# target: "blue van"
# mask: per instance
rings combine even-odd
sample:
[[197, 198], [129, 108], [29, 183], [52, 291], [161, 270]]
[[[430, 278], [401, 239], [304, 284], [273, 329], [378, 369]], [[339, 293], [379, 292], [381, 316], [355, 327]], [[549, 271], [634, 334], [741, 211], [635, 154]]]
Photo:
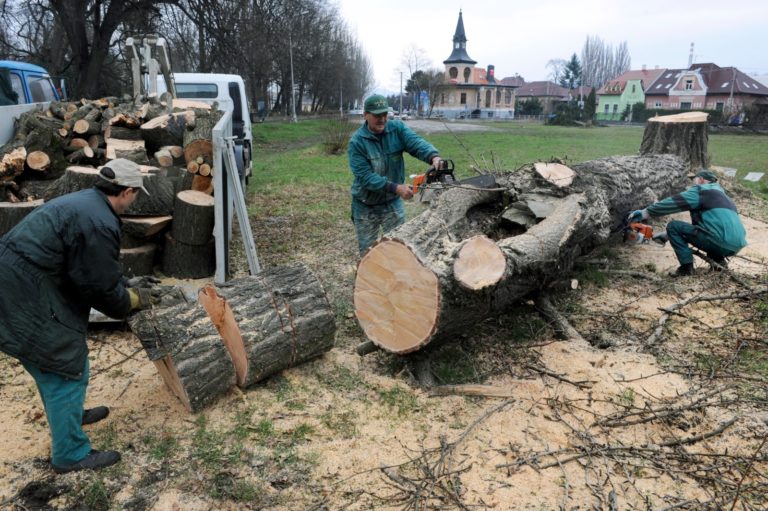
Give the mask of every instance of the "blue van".
[[32, 64], [14, 61], [0, 61], [0, 105], [37, 103], [61, 100], [58, 90], [55, 87], [48, 72], [42, 67]]

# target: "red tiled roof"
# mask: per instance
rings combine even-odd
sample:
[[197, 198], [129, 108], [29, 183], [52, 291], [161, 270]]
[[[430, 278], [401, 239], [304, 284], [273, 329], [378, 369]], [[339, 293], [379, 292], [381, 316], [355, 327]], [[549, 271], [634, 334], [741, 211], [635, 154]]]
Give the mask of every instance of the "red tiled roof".
[[643, 70], [630, 70], [610, 80], [602, 87], [597, 92], [597, 94], [604, 95], [620, 95], [624, 90], [629, 80], [641, 80], [644, 89], [646, 90], [667, 70], [663, 69], [655, 69], [651, 70], [645, 69]]
[[556, 97], [567, 98], [569, 93], [569, 89], [550, 81], [537, 81], [533, 82], [527, 82], [520, 85], [516, 92], [517, 97]]

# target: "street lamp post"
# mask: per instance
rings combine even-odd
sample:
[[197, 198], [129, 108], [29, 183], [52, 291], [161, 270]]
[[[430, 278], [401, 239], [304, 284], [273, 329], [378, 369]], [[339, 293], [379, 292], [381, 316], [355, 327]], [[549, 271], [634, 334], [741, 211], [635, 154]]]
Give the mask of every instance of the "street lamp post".
[[402, 84], [403, 74], [401, 70], [400, 72], [400, 87], [399, 108], [399, 112], [402, 117], [403, 114], [403, 101]]
[[291, 122], [297, 123], [297, 118], [295, 102], [295, 86], [294, 73], [292, 43], [292, 37], [290, 29], [288, 34], [289, 38], [289, 58], [290, 62], [291, 84]]

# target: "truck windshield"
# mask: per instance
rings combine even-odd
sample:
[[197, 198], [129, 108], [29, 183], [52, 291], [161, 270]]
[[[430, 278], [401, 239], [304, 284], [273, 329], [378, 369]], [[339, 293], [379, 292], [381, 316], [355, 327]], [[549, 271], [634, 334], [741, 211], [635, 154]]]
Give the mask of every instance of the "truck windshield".
[[199, 99], [210, 98], [214, 99], [218, 97], [218, 88], [216, 84], [205, 84], [201, 83], [197, 84], [189, 83], [177, 83], [176, 86], [177, 98], [194, 98]]
[[32, 96], [32, 102], [44, 102], [57, 100], [56, 99], [52, 83], [49, 78], [40, 76], [30, 76], [28, 80], [28, 84], [31, 96]]

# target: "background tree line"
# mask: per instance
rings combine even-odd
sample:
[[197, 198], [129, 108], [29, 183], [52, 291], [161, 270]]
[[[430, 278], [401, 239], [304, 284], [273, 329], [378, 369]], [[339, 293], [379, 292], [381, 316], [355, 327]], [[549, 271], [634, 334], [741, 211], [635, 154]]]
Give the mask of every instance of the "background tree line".
[[8, 0], [0, 8], [0, 59], [21, 60], [44, 66], [52, 75], [66, 78], [69, 96], [93, 98], [131, 92], [130, 64], [124, 40], [156, 32], [168, 40], [173, 71], [230, 73], [242, 75], [249, 89], [252, 108], [256, 109], [261, 101], [267, 110], [287, 114], [290, 107], [291, 70], [291, 47], [297, 98], [303, 97], [312, 112], [346, 109], [362, 98], [371, 87], [373, 75], [369, 59], [342, 19], [336, 6], [327, 0]]

